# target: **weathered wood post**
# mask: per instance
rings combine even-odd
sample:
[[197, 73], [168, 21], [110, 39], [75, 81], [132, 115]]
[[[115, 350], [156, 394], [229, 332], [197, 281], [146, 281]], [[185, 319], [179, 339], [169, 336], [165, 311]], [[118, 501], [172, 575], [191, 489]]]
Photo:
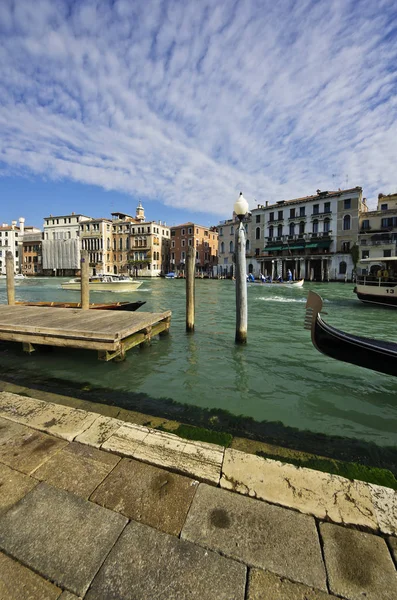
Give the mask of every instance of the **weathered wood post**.
[[7, 295], [8, 305], [15, 305], [15, 290], [14, 267], [14, 259], [13, 255], [11, 251], [6, 251], [6, 273]]
[[194, 332], [195, 312], [195, 249], [193, 246], [189, 246], [187, 251], [186, 268], [186, 332]]
[[243, 224], [243, 220], [248, 211], [248, 204], [241, 192], [240, 195], [234, 206], [234, 211], [239, 220], [239, 225], [235, 237], [236, 291], [236, 328], [235, 343], [244, 344], [247, 342], [247, 320], [248, 316], [247, 301], [247, 285], [246, 262], [246, 241], [245, 228]]
[[81, 309], [89, 309], [89, 254], [87, 250], [81, 250]]

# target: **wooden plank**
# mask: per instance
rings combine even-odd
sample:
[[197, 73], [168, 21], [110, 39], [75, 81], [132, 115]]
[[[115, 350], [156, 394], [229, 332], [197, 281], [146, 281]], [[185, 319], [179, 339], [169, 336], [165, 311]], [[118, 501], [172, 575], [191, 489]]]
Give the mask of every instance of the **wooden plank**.
[[45, 345], [96, 350], [117, 350], [120, 345], [120, 341], [110, 342], [99, 340], [93, 340], [72, 338], [56, 337], [34, 334], [21, 334], [8, 332], [4, 334], [0, 331], [0, 340]]

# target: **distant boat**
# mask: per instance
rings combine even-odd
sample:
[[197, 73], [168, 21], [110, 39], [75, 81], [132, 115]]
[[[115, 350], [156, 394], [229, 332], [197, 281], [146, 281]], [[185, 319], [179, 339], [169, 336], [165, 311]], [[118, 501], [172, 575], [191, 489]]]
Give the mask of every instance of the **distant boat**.
[[[18, 280], [27, 278], [23, 274], [19, 273], [16, 273], [18, 274], [14, 274], [14, 279]], [[0, 279], [6, 279], [6, 274], [0, 274]]]
[[325, 322], [320, 315], [323, 303], [321, 297], [314, 292], [310, 291], [308, 297], [306, 307], [305, 328], [310, 330], [313, 345], [322, 353], [337, 360], [353, 364], [386, 374], [397, 376], [397, 343], [384, 341], [353, 335], [335, 328]]
[[[89, 305], [89, 310], [110, 310], [131, 311], [135, 311], [139, 309], [139, 308], [147, 302], [143, 301], [130, 302], [126, 301], [124, 302], [118, 302], [106, 304], [96, 304], [94, 303]], [[48, 302], [44, 301], [40, 302], [31, 302], [19, 301], [15, 304], [23, 306], [51, 307], [60, 308], [81, 308], [81, 303], [69, 302]]]
[[281, 282], [277, 281], [269, 282], [256, 281], [252, 282], [253, 281], [248, 281], [248, 283], [252, 283], [256, 285], [260, 285], [263, 288], [273, 289], [275, 287], [281, 287], [289, 289], [292, 288], [300, 288], [302, 287], [304, 283], [304, 279], [300, 279], [302, 280], [292, 281]]
[[176, 278], [176, 274], [173, 272], [171, 272], [167, 274], [166, 273], [165, 278], [169, 279], [173, 279]]
[[[126, 276], [112, 275], [98, 275], [89, 277], [89, 287], [90, 291], [112, 291], [125, 292], [137, 290], [142, 284], [142, 282], [134, 280]], [[81, 290], [81, 282], [80, 277], [61, 284], [62, 289], [69, 290]]]

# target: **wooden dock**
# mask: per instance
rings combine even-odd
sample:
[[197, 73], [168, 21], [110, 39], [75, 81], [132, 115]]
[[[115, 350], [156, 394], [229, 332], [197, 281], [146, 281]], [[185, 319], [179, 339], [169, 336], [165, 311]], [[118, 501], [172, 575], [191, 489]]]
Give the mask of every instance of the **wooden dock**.
[[97, 310], [90, 310], [10, 305], [0, 305], [0, 340], [22, 342], [24, 351], [29, 353], [35, 350], [34, 345], [44, 345], [96, 350], [100, 360], [108, 361], [113, 359], [124, 360], [126, 351], [135, 346], [149, 344], [152, 337], [158, 334], [162, 335], [168, 333], [171, 319], [171, 311], [159, 313]]

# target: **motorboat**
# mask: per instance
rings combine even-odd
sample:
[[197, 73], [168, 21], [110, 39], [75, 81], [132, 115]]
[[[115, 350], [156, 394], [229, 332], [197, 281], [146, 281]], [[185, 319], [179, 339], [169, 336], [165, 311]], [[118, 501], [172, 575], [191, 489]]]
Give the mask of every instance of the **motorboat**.
[[171, 272], [165, 275], [166, 280], [167, 279], [172, 279], [176, 278], [176, 276], [175, 272]]
[[363, 303], [366, 303], [397, 308], [397, 257], [388, 257], [390, 258], [370, 259], [361, 259], [360, 264], [368, 265], [370, 273], [357, 276], [354, 292]]
[[310, 330], [313, 345], [322, 353], [337, 360], [353, 364], [389, 375], [397, 376], [397, 343], [384, 341], [350, 334], [335, 328], [324, 321], [320, 314], [322, 310], [323, 303], [322, 299], [317, 293], [310, 291], [307, 300], [306, 307], [305, 328]]
[[[128, 292], [137, 290], [142, 284], [142, 282], [135, 280], [126, 276], [109, 274], [107, 275], [98, 275], [89, 277], [89, 291], [105, 291]], [[61, 284], [62, 289], [69, 290], [81, 290], [81, 282], [80, 278], [76, 278]]]
[[18, 273], [14, 275], [14, 279], [18, 280], [27, 278], [22, 273]]
[[299, 288], [303, 287], [304, 279], [294, 281], [286, 281], [280, 282], [276, 280], [271, 282], [265, 281], [267, 282], [259, 281], [248, 281], [248, 283], [252, 283], [256, 285], [260, 285], [261, 287], [266, 288], [272, 289], [276, 287], [280, 287], [288, 289], [293, 288]]
[[[109, 310], [132, 311], [136, 311], [147, 302], [143, 301], [130, 302], [126, 301], [124, 302], [105, 303], [99, 304], [93, 303], [89, 305], [89, 310]], [[38, 302], [18, 301], [14, 304], [24, 306], [44, 307], [67, 308], [81, 308], [81, 303], [69, 302], [45, 302], [47, 301]]]

